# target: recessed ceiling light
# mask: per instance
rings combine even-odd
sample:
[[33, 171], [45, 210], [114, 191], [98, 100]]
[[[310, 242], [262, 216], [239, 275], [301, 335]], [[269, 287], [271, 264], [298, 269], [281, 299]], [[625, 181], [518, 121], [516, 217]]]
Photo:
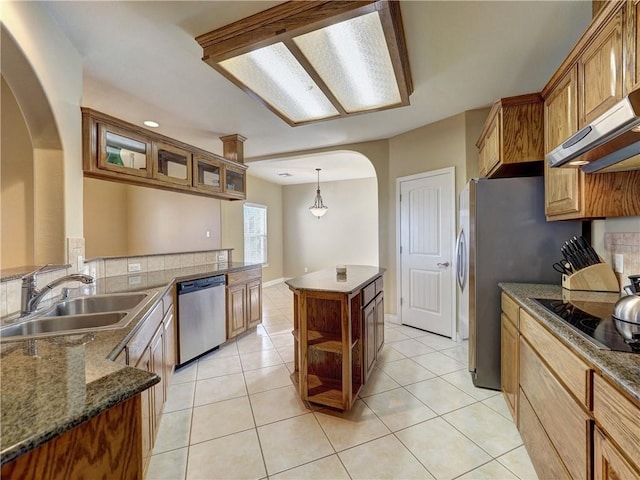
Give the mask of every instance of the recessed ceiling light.
[[143, 122], [144, 124], [145, 125], [152, 128], [157, 128], [160, 126], [159, 123], [156, 122], [151, 120], [147, 120]]
[[290, 177], [293, 175], [287, 172], [282, 172], [284, 173], [278, 173], [277, 175], [281, 177]]

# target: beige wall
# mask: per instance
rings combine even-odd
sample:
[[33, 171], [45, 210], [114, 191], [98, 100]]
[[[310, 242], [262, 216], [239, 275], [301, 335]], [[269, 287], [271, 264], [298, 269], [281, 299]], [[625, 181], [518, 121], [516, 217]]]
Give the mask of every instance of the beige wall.
[[267, 233], [268, 237], [267, 246], [267, 254], [268, 266], [263, 268], [263, 282], [279, 279], [283, 278], [284, 258], [284, 244], [283, 240], [284, 230], [283, 186], [249, 175], [247, 178], [247, 202], [252, 203], [259, 204], [267, 206]]
[[[64, 219], [66, 215], [64, 201], [65, 197], [64, 182], [64, 156], [62, 150], [37, 148], [33, 150], [34, 180], [34, 227], [35, 265], [42, 265], [47, 263], [62, 264], [66, 261], [73, 262], [71, 258], [67, 259], [65, 244], [66, 237]], [[73, 212], [76, 216], [79, 212]]]
[[322, 218], [318, 219], [309, 213], [309, 206], [313, 204], [316, 188], [315, 184], [284, 186], [284, 249], [286, 253], [284, 257], [284, 273], [286, 277], [295, 277], [305, 273], [305, 267], [310, 272], [326, 268], [331, 268], [338, 264], [379, 265], [377, 190], [377, 182], [375, 178], [330, 182], [320, 182], [321, 194], [328, 211]]
[[86, 257], [91, 258], [107, 256], [128, 256], [128, 217], [126, 209], [128, 193], [128, 185], [89, 178], [85, 178], [83, 191], [84, 199], [84, 230]]
[[28, 129], [15, 97], [2, 76], [0, 94], [2, 101], [0, 139], [1, 144], [0, 159], [1, 201], [1, 237], [0, 268], [10, 268], [25, 265], [34, 265], [34, 190], [33, 149]]
[[389, 185], [389, 230], [387, 231], [386, 244], [389, 254], [387, 268], [387, 281], [385, 285], [385, 312], [397, 313], [397, 279], [396, 208], [396, 180], [401, 177], [436, 170], [447, 167], [455, 167], [456, 202], [459, 193], [470, 178], [477, 174], [477, 151], [474, 146], [488, 112], [487, 108], [479, 111], [466, 112], [397, 136], [389, 139], [389, 174], [387, 178]]
[[[374, 167], [376, 171], [378, 197], [377, 201], [378, 207], [378, 252], [379, 266], [387, 268], [389, 253], [387, 247], [387, 238], [389, 230], [389, 211], [390, 207], [388, 198], [390, 194], [389, 169], [389, 144], [388, 139], [368, 142], [342, 145], [337, 147], [329, 147], [318, 149], [309, 150], [302, 152], [291, 152], [277, 156], [278, 159], [283, 159], [289, 157], [296, 157], [302, 154], [307, 155], [318, 153], [330, 152], [336, 150], [342, 151], [347, 150], [358, 152], [367, 157]], [[271, 159], [267, 156], [251, 159], [255, 161], [267, 160]], [[223, 231], [227, 232], [224, 222], [224, 212], [223, 215]], [[285, 259], [289, 254], [285, 249], [284, 255]], [[223, 239], [223, 244], [228, 244]], [[313, 194], [310, 201], [313, 202]], [[249, 168], [252, 163], [248, 162]], [[249, 196], [252, 192], [249, 190]]]
[[[93, 179], [85, 179], [84, 186], [85, 212], [84, 210], [86, 249], [88, 258], [107, 256], [126, 256], [161, 253], [213, 250], [221, 247], [220, 210], [220, 200], [198, 196]], [[206, 236], [207, 230], [211, 236]]]
[[[247, 202], [267, 206], [267, 255], [268, 265], [262, 268], [263, 283], [283, 278], [284, 251], [283, 246], [283, 186], [249, 175], [247, 177]], [[243, 202], [233, 202], [222, 202], [221, 211], [222, 244], [224, 248], [233, 248], [233, 261], [244, 261], [244, 241]]]
[[[36, 155], [36, 165], [40, 160], [55, 158], [58, 163], [62, 160], [62, 171], [58, 172], [54, 165], [48, 164], [48, 173], [55, 169], [52, 181], [59, 181], [58, 185], [50, 183], [46, 194], [51, 195], [54, 188], [59, 190], [49, 198], [40, 197], [42, 205], [51, 205], [60, 200], [63, 206], [55, 207], [59, 212], [54, 225], [62, 225], [62, 237], [82, 237], [82, 136], [80, 110], [80, 103], [82, 95], [82, 59], [71, 43], [62, 33], [42, 6], [35, 2], [4, 1], [2, 5], [2, 23], [29, 62], [29, 67], [36, 74], [36, 82], [23, 76], [25, 70], [14, 70], [15, 65], [8, 65], [8, 69], [3, 68], [3, 73], [11, 84], [20, 84], [21, 93], [16, 95], [24, 111], [29, 113], [31, 133], [34, 146], [40, 150]], [[41, 89], [48, 104], [49, 113], [42, 115], [37, 111], [42, 103], [40, 95], [34, 95], [34, 87]], [[39, 263], [59, 260], [55, 258], [41, 258], [47, 255], [48, 248], [41, 248], [42, 255], [35, 253]], [[62, 242], [51, 249], [52, 254], [65, 256], [64, 238]], [[43, 231], [43, 235], [35, 235], [38, 241], [46, 242], [61, 235], [56, 234], [48, 238], [49, 232]], [[36, 122], [51, 113], [55, 124]], [[52, 211], [44, 211], [41, 216], [51, 215]], [[62, 150], [55, 154], [50, 149], [59, 149], [61, 145]]]

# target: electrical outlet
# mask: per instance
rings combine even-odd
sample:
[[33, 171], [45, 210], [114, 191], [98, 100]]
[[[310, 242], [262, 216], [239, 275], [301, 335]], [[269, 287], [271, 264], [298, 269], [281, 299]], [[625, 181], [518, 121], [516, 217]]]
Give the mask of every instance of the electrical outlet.
[[211, 233], [210, 231], [206, 231], [206, 238], [210, 238], [211, 237]]
[[308, 267], [304, 267], [304, 272], [307, 273], [308, 271]]
[[128, 264], [128, 272], [137, 272], [141, 271], [141, 264], [139, 263], [130, 263], [132, 264]]
[[218, 254], [218, 260], [220, 261], [224, 261], [226, 260], [226, 256], [224, 254], [220, 254], [219, 256]]
[[613, 260], [614, 265], [613, 265], [615, 273], [624, 273], [624, 255], [622, 254], [614, 254], [613, 259]]
[[128, 284], [131, 285], [137, 285], [141, 284], [141, 276], [137, 275], [133, 276], [130, 276], [128, 279]]

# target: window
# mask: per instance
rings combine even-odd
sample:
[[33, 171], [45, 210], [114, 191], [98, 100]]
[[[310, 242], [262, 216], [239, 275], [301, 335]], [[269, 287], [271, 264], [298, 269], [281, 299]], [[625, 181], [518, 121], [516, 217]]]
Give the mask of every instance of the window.
[[243, 208], [244, 218], [244, 261], [248, 263], [252, 263], [267, 264], [267, 206], [245, 203]]

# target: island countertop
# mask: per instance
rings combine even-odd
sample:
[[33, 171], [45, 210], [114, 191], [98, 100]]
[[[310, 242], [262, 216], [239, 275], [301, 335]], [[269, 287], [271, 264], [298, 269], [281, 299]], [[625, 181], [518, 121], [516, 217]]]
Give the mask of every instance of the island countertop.
[[385, 268], [371, 266], [355, 265], [346, 265], [346, 275], [338, 275], [335, 268], [325, 269], [290, 279], [285, 282], [289, 287], [295, 290], [307, 290], [322, 291], [348, 294], [359, 290], [373, 278], [384, 274]]
[[[51, 336], [28, 340], [5, 338], [0, 343], [0, 364], [2, 383], [0, 394], [1, 433], [0, 464], [5, 464], [55, 438], [108, 409], [150, 387], [160, 380], [157, 375], [112, 361], [137, 331], [149, 314], [161, 301], [177, 281], [184, 281], [211, 275], [230, 273], [258, 267], [258, 265], [236, 262], [204, 265], [98, 279], [93, 285], [81, 287], [80, 295], [86, 295], [146, 291], [153, 296], [147, 307], [140, 311], [124, 328], [87, 332], [81, 334]], [[15, 321], [15, 316], [4, 317], [2, 321]]]

